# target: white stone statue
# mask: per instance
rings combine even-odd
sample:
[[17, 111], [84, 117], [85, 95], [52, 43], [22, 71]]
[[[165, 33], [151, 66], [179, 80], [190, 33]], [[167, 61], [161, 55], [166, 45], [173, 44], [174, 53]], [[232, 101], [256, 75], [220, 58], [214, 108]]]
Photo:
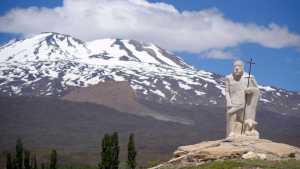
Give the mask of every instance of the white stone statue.
[[[257, 104], [259, 97], [259, 89], [257, 84], [253, 76], [250, 76], [244, 73], [244, 63], [240, 60], [236, 60], [233, 65], [233, 73], [226, 76], [225, 81], [226, 110], [226, 126], [226, 138], [233, 138], [241, 136], [247, 136], [257, 138], [259, 138], [259, 134], [255, 127], [256, 127], [257, 123], [255, 120], [256, 110]], [[243, 117], [245, 113], [245, 119]], [[247, 86], [249, 82], [249, 87]]]

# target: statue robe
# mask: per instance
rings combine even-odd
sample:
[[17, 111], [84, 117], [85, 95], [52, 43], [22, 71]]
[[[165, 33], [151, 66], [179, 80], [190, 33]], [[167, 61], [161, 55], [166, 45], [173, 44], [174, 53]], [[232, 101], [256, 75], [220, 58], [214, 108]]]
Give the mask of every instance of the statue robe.
[[[245, 89], [247, 88], [248, 80], [248, 75], [244, 74], [239, 81], [235, 80], [232, 74], [231, 74], [227, 76], [226, 75], [225, 84], [225, 89], [226, 103], [233, 106], [231, 107], [234, 109], [229, 109], [227, 106], [226, 120], [227, 118], [226, 127], [226, 134], [227, 138], [232, 132], [236, 135], [240, 135], [241, 133], [241, 126], [243, 122], [244, 109], [245, 103], [246, 101], [245, 120], [245, 121], [250, 122], [256, 123], [255, 119], [257, 103], [259, 98], [259, 91], [258, 86], [253, 76], [250, 77], [249, 82], [249, 88], [247, 89], [251, 90], [251, 94], [245, 94]], [[247, 130], [247, 127], [244, 128]], [[256, 132], [255, 128], [254, 129]]]

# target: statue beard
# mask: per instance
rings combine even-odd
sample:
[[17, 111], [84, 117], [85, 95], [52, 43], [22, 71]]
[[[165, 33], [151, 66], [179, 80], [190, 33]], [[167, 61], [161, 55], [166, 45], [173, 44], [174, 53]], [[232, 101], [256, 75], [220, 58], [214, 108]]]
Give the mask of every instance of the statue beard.
[[233, 72], [233, 77], [236, 79], [234, 80], [239, 80], [242, 76], [244, 72], [243, 71], [239, 71], [237, 72]]

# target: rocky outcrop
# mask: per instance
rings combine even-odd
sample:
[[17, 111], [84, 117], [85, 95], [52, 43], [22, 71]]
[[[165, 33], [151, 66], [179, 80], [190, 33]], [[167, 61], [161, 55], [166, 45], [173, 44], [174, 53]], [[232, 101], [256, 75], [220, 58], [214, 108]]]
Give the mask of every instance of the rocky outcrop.
[[272, 141], [264, 139], [258, 139], [245, 137], [241, 137], [230, 140], [226, 139], [213, 141], [207, 141], [192, 145], [182, 146], [178, 147], [174, 153], [172, 159], [167, 162], [152, 168], [163, 168], [172, 166], [172, 168], [181, 168], [181, 167], [198, 165], [218, 160], [239, 159], [251, 159], [274, 160], [282, 160], [293, 159], [300, 160], [300, 149], [296, 147], [281, 143], [272, 142]]

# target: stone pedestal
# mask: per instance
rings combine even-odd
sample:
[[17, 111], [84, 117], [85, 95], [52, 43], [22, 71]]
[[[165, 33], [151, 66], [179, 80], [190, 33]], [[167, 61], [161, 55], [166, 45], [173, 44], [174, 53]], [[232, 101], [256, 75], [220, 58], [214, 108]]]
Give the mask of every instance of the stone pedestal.
[[207, 141], [192, 145], [182, 146], [178, 147], [174, 154], [172, 159], [167, 162], [152, 168], [163, 168], [167, 166], [175, 168], [181, 168], [181, 167], [198, 165], [218, 160], [239, 159], [251, 159], [274, 160], [284, 160], [293, 159], [300, 160], [300, 149], [296, 147], [286, 144], [273, 142], [269, 140], [263, 139], [257, 139], [253, 137], [242, 136], [231, 139], [227, 139], [212, 141]]

